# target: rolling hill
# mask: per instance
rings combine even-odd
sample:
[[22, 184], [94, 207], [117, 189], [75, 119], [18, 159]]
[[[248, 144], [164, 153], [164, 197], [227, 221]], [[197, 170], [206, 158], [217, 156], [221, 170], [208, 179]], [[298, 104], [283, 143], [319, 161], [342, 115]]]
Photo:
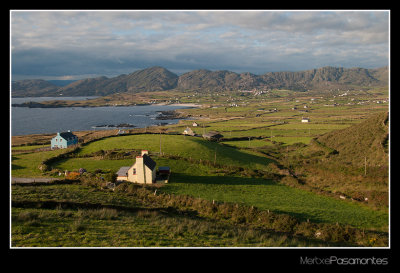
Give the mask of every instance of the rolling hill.
[[51, 94], [56, 92], [59, 88], [58, 86], [47, 81], [39, 79], [34, 79], [32, 80], [27, 80], [13, 81], [12, 84], [12, 96], [15, 97], [34, 96], [38, 96], [46, 94]]
[[43, 80], [25, 80], [12, 82], [12, 97], [31, 96], [83, 96], [89, 96], [93, 95], [102, 96], [120, 92], [146, 92], [170, 90], [174, 89], [184, 91], [188, 90], [207, 91], [215, 91], [250, 90], [255, 88], [266, 89], [289, 89], [299, 91], [336, 89], [352, 89], [357, 87], [388, 86], [388, 67], [373, 69], [357, 68], [327, 67], [295, 72], [271, 72], [261, 75], [256, 75], [248, 72], [239, 74], [234, 72], [225, 70], [213, 71], [202, 69], [190, 71], [179, 76], [162, 67], [156, 66], [148, 68], [110, 78], [104, 76], [95, 78], [84, 79], [73, 82], [65, 86], [60, 87]]
[[348, 162], [350, 164], [357, 166], [363, 165], [366, 156], [369, 165], [378, 166], [388, 166], [389, 124], [389, 112], [383, 112], [372, 116], [366, 120], [360, 123], [341, 130], [335, 130], [321, 136], [317, 139], [320, 143], [334, 149], [338, 152], [336, 159], [344, 163]]

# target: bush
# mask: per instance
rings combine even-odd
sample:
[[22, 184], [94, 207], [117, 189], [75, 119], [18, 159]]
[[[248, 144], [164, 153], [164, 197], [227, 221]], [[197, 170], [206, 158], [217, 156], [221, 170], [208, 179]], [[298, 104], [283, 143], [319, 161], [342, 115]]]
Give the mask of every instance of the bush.
[[275, 230], [283, 232], [293, 232], [294, 228], [298, 223], [298, 222], [295, 218], [288, 215], [280, 214], [278, 216], [277, 214], [275, 220], [272, 225]]
[[299, 179], [297, 179], [292, 176], [288, 175], [286, 176], [281, 179], [281, 183], [289, 186], [295, 186], [300, 184], [298, 180]]
[[50, 166], [49, 166], [45, 164], [39, 164], [38, 168], [43, 172], [46, 172], [51, 170]]
[[314, 235], [317, 231], [318, 226], [314, 223], [306, 222], [301, 222], [296, 226], [295, 233], [297, 235], [302, 235], [308, 237], [313, 237]]
[[108, 172], [110, 173], [106, 173], [104, 176], [105, 181], [112, 182], [110, 183], [114, 183], [116, 182], [117, 174], [113, 172]]
[[320, 230], [321, 234], [319, 237], [324, 240], [328, 241], [339, 242], [346, 242], [350, 240], [353, 236], [354, 230], [349, 227], [345, 227], [338, 224], [324, 224], [320, 226]]
[[69, 180], [78, 180], [80, 176], [80, 173], [78, 172], [69, 172], [66, 176], [65, 178]]

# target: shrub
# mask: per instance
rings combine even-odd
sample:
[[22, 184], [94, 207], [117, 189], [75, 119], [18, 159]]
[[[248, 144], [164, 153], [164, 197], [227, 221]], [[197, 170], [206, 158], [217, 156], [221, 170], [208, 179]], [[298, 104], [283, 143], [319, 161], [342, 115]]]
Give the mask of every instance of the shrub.
[[295, 229], [294, 228], [298, 223], [298, 222], [295, 218], [288, 215], [280, 214], [278, 215], [276, 215], [276, 217], [272, 225], [275, 230], [283, 232], [291, 232]]
[[80, 173], [78, 172], [69, 172], [66, 176], [65, 178], [69, 180], [78, 180], [80, 176]]
[[112, 182], [110, 183], [114, 183], [116, 182], [117, 174], [113, 172], [108, 172], [110, 173], [106, 173], [104, 176], [105, 181]]
[[320, 238], [327, 241], [340, 242], [344, 242], [349, 241], [352, 236], [351, 234], [353, 231], [351, 228], [342, 226], [343, 225], [335, 224], [324, 224], [320, 226], [320, 231], [321, 233]]
[[42, 163], [43, 164], [39, 164], [38, 169], [42, 172], [46, 172], [51, 170], [51, 167], [46, 164]]
[[309, 222], [302, 222], [298, 224], [295, 229], [295, 234], [298, 235], [302, 235], [308, 237], [313, 237], [316, 232], [318, 227], [317, 224]]
[[219, 204], [217, 208], [218, 209], [217, 212], [219, 217], [226, 219], [230, 218], [234, 209], [234, 208], [233, 204], [227, 203], [221, 203], [223, 204]]
[[281, 179], [281, 183], [289, 186], [294, 186], [299, 185], [299, 183], [298, 179], [297, 179], [292, 176], [288, 175], [286, 176]]

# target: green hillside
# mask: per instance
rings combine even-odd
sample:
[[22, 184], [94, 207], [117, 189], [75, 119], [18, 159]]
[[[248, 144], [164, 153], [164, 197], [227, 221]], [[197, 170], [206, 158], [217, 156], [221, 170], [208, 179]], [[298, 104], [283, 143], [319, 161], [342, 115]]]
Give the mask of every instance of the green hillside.
[[149, 150], [150, 153], [160, 153], [160, 141], [161, 143], [161, 151], [163, 155], [169, 155], [182, 157], [190, 159], [211, 161], [223, 165], [228, 165], [262, 170], [266, 168], [271, 161], [263, 157], [242, 152], [230, 147], [224, 146], [215, 142], [210, 142], [198, 137], [192, 137], [180, 135], [173, 135], [144, 134], [140, 135], [133, 135], [110, 138], [105, 139], [94, 142], [82, 148], [79, 155], [86, 155], [97, 152], [101, 150], [110, 150], [114, 149], [129, 150], [135, 149], [138, 150], [142, 149]]
[[312, 140], [310, 144], [299, 148], [292, 151], [289, 157], [284, 161], [288, 165], [301, 181], [301, 187], [322, 192], [339, 197], [339, 195], [364, 203], [377, 209], [387, 210], [389, 203], [388, 185], [389, 183], [389, 158], [388, 154], [389, 132], [389, 116], [387, 111], [374, 115], [362, 122], [343, 129], [332, 131]]
[[335, 130], [320, 137], [317, 140], [327, 146], [334, 149], [338, 152], [337, 159], [350, 164], [358, 166], [362, 166], [365, 162], [365, 156], [370, 165], [388, 166], [388, 152], [389, 130], [389, 112], [383, 112], [375, 115], [361, 123], [341, 130]]

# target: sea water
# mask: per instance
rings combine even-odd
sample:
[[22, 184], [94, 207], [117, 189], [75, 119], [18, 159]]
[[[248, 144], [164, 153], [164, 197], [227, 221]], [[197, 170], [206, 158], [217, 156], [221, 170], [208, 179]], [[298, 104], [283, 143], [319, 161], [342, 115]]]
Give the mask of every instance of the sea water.
[[[61, 132], [69, 130], [73, 131], [96, 130], [106, 129], [108, 127], [98, 127], [102, 125], [108, 125], [131, 124], [138, 128], [141, 128], [163, 124], [170, 124], [177, 123], [179, 120], [156, 120], [161, 111], [169, 111], [177, 109], [188, 108], [188, 106], [156, 105], [147, 105], [145, 106], [118, 106], [96, 107], [73, 107], [51, 108], [10, 107], [11, 132], [11, 136], [33, 134], [52, 133]], [[27, 101], [43, 101], [57, 99], [48, 97], [46, 98], [13, 98], [11, 103], [21, 103]], [[78, 97], [81, 99], [90, 97]]]

